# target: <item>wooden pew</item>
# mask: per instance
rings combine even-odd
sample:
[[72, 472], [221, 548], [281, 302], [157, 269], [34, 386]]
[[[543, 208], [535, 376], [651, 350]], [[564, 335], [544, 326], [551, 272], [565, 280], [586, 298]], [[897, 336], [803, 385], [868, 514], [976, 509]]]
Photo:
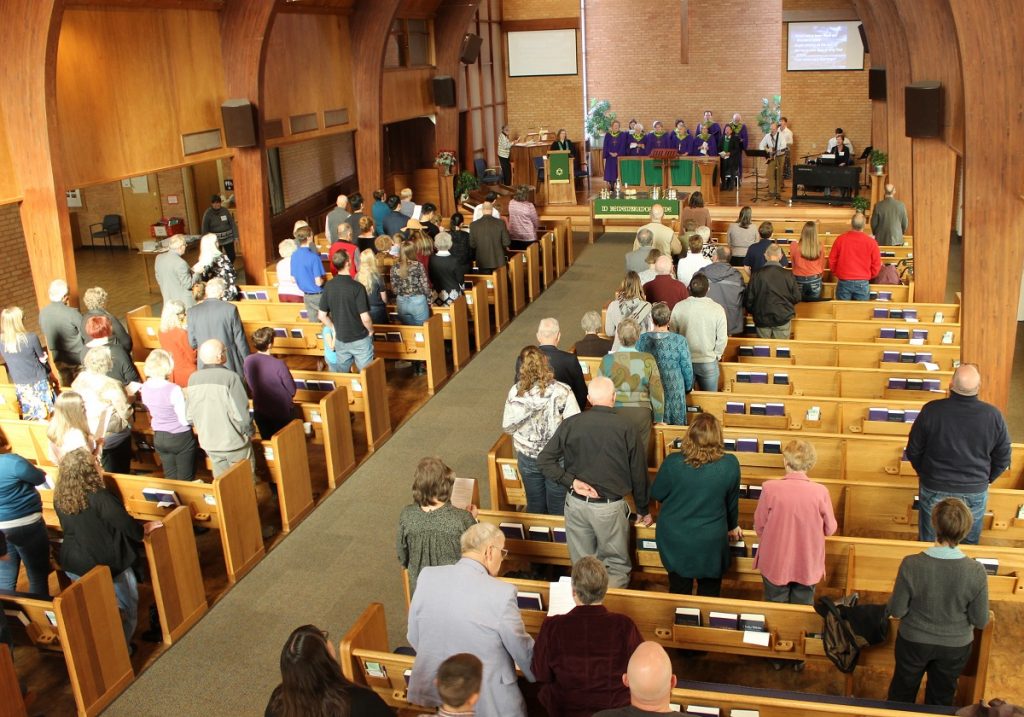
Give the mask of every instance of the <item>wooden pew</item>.
[[[938, 395], [927, 390], [913, 390], [889, 388], [889, 379], [933, 380], [938, 382], [938, 389], [943, 392], [947, 390], [953, 371], [899, 370], [900, 364], [893, 364], [893, 368], [848, 368], [838, 372], [832, 367], [799, 366], [791, 365], [783, 366], [755, 363], [739, 363], [721, 362], [720, 367], [724, 392], [738, 391], [773, 396], [805, 395], [904, 400], [927, 400]], [[741, 374], [767, 373], [768, 383], [743, 382]], [[788, 375], [788, 384], [776, 383], [778, 374]]]
[[311, 371], [292, 369], [293, 378], [302, 382], [295, 396], [297, 402], [321, 402], [334, 388], [345, 388], [348, 411], [363, 414], [368, 447], [370, 453], [384, 443], [392, 435], [392, 429], [389, 408], [385, 367], [383, 359], [376, 358], [358, 373], [342, 373]]
[[[914, 286], [912, 281], [910, 284], [869, 284], [869, 294], [873, 297], [872, 300], [876, 300], [879, 295], [884, 297], [886, 294], [890, 295], [889, 301], [910, 303], [914, 301]], [[834, 299], [837, 286], [837, 282], [833, 281], [827, 281], [822, 283], [822, 299]]]
[[492, 272], [487, 274], [470, 272], [465, 275], [465, 280], [482, 289], [480, 297], [486, 296], [488, 304], [494, 307], [494, 332], [499, 333], [506, 328], [510, 320], [508, 267], [499, 267]]
[[17, 398], [16, 389], [14, 385], [6, 382], [7, 378], [5, 369], [3, 378], [5, 382], [0, 383], [0, 418], [9, 419], [21, 419], [21, 414], [20, 404]]
[[538, 298], [541, 292], [541, 282], [540, 253], [539, 244], [535, 242], [527, 247], [525, 250], [517, 251], [513, 251], [513, 257], [517, 257], [524, 265], [528, 301], [533, 302]]
[[526, 267], [524, 263], [515, 252], [511, 252], [506, 266], [509, 284], [510, 306], [510, 313], [518, 315], [527, 307], [527, 286]]
[[571, 250], [572, 238], [572, 229], [571, 218], [567, 218], [557, 224], [554, 231], [554, 236], [555, 274], [557, 279], [564, 274], [571, 262], [569, 255]]
[[[834, 301], [801, 302], [796, 305], [797, 316], [804, 318], [829, 318], [843, 320], [872, 320], [883, 321], [904, 320], [899, 313], [909, 310], [916, 311], [916, 317], [921, 321], [934, 321], [936, 314], [941, 313], [943, 322], [954, 325], [960, 325], [960, 304], [901, 302], [896, 300], [886, 301]], [[876, 311], [898, 312], [895, 318], [875, 316]]]
[[7, 644], [0, 644], [0, 705], [4, 705], [4, 716], [9, 717], [27, 717], [28, 715], [26, 703], [22, 695], [18, 676], [15, 670], [10, 650]]
[[97, 565], [51, 600], [20, 593], [0, 591], [0, 606], [11, 615], [8, 624], [17, 637], [19, 631], [27, 637], [27, 641], [41, 649], [63, 653], [79, 715], [98, 715], [134, 680], [134, 674], [123, 633], [109, 567]]
[[294, 420], [268, 439], [264, 438], [261, 445], [263, 454], [273, 482], [277, 485], [283, 534], [289, 532], [312, 511], [314, 504], [306, 440], [302, 424], [299, 420]]
[[486, 287], [468, 281], [464, 289], [464, 297], [466, 302], [468, 319], [472, 326], [475, 350], [479, 351], [489, 343], [493, 336], [491, 325], [489, 306], [486, 296]]
[[23, 421], [19, 419], [4, 418], [0, 420], [0, 435], [7, 444], [11, 446], [12, 452], [16, 453], [29, 461], [41, 466], [54, 466], [49, 453], [49, 442], [46, 435], [48, 424], [44, 421]]
[[193, 523], [187, 507], [179, 506], [160, 519], [164, 527], [154, 530], [143, 539], [164, 643], [170, 645], [184, 635], [207, 612], [208, 608], [193, 530]]
[[[730, 362], [806, 366], [833, 366], [845, 368], [884, 368], [919, 369], [924, 361], [937, 364], [943, 371], [953, 371], [953, 361], [959, 361], [961, 357], [960, 346], [946, 345], [914, 346], [898, 343], [864, 342], [800, 341], [746, 337], [730, 337], [721, 360]], [[909, 354], [912, 360], [906, 363], [901, 362], [902, 354]], [[768, 356], [762, 355], [766, 346]]]
[[545, 290], [550, 286], [557, 277], [556, 270], [557, 259], [555, 253], [555, 236], [554, 232], [546, 232], [538, 240], [541, 264], [541, 276]]
[[421, 326], [411, 326], [387, 324], [375, 324], [373, 338], [375, 356], [386, 359], [426, 361], [428, 393], [432, 395], [452, 376], [447, 366], [443, 344], [443, 333], [441, 316], [434, 314]]
[[[881, 339], [882, 329], [906, 330], [909, 332], [916, 329], [924, 332], [924, 344], [929, 345], [941, 344], [947, 332], [951, 334], [949, 344], [954, 345], [961, 345], [961, 331], [958, 325], [946, 323], [939, 324], [924, 322], [909, 324], [904, 321], [875, 319], [865, 320], [812, 319], [798, 317], [792, 321], [792, 340], [809, 341], [867, 342], [882, 340], [887, 343], [909, 343], [909, 339]], [[745, 328], [745, 335], [756, 335], [751, 322]]]
[[454, 301], [451, 305], [442, 307], [435, 306], [431, 307], [433, 315], [441, 315], [442, 323], [442, 337], [451, 343], [453, 363], [456, 372], [464, 367], [468, 362], [471, 356], [469, 341], [469, 314], [465, 294]]

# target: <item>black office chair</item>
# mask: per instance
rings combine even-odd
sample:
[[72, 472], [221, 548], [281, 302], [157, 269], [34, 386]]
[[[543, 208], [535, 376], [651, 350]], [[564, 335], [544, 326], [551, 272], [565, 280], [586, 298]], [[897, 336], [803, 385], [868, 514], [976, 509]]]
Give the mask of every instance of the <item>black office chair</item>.
[[[591, 175], [589, 162], [585, 160], [581, 161], [577, 161], [575, 165], [574, 179], [580, 179], [585, 178], [586, 180], [588, 192], [591, 187], [590, 181]], [[586, 157], [589, 158], [589, 139], [586, 145]]]
[[499, 184], [503, 179], [500, 168], [492, 167], [487, 167], [484, 159], [480, 158], [475, 158], [474, 164], [478, 179], [482, 185]]
[[121, 217], [118, 215], [105, 215], [101, 223], [94, 223], [89, 225], [89, 229], [93, 242], [93, 246], [97, 245], [95, 239], [102, 239], [108, 248], [112, 248], [112, 239], [114, 235], [118, 236], [120, 243], [127, 247], [127, 244], [123, 232]]

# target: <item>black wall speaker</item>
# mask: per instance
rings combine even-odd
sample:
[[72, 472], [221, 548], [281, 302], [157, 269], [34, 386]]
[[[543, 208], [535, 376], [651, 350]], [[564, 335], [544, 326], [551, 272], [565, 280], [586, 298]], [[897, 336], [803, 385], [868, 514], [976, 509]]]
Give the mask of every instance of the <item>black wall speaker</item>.
[[435, 105], [442, 107], [456, 107], [456, 87], [454, 78], [450, 76], [439, 76], [432, 79], [433, 96]]
[[864, 53], [870, 53], [868, 42], [863, 23], [858, 24], [858, 31], [862, 42]]
[[886, 72], [885, 68], [869, 68], [869, 99], [874, 100], [881, 100], [883, 101], [887, 99], [886, 86]]
[[256, 114], [254, 105], [246, 99], [231, 99], [223, 103], [221, 109], [226, 143], [228, 147], [237, 148], [252, 147], [257, 145], [257, 135]]
[[464, 37], [460, 54], [460, 61], [465, 64], [472, 64], [477, 61], [482, 43], [482, 38], [476, 34], [467, 33]]
[[905, 89], [905, 135], [912, 138], [936, 138], [941, 136], [942, 124], [942, 90], [941, 83], [937, 81], [923, 81], [910, 84]]

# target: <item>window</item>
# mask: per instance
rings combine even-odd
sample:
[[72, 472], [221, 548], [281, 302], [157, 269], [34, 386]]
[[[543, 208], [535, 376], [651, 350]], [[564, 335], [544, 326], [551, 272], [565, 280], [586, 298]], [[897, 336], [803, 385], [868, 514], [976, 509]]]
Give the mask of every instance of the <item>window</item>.
[[432, 22], [422, 19], [397, 19], [392, 25], [386, 45], [384, 66], [387, 68], [432, 66], [434, 62], [433, 49]]

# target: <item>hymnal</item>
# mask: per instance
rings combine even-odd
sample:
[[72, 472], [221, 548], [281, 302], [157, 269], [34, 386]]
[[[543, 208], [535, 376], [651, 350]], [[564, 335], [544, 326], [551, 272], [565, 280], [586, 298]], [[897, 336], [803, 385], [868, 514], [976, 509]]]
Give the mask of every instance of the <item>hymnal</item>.
[[751, 374], [748, 372], [737, 372], [736, 377], [737, 382], [747, 383], [751, 383]]
[[907, 381], [905, 378], [895, 377], [890, 377], [888, 380], [887, 387], [890, 389], [900, 389], [898, 390], [906, 389], [907, 385]]
[[711, 715], [717, 717], [722, 713], [718, 707], [692, 705], [687, 706], [685, 714], [698, 715]]
[[992, 575], [998, 575], [999, 560], [990, 558], [977, 558], [977, 561], [983, 565], [987, 574]]
[[768, 374], [765, 372], [751, 372], [750, 377], [750, 383], [767, 384], [768, 382]]
[[677, 607], [675, 610], [675, 624], [680, 625], [686, 625], [700, 627], [702, 623], [701, 613], [699, 608], [685, 607]]
[[723, 438], [723, 444], [724, 450], [729, 451], [736, 451], [736, 440], [729, 438]]
[[766, 404], [766, 415], [771, 416], [785, 416], [785, 406], [783, 403], [771, 402]]
[[364, 667], [368, 676], [376, 678], [386, 679], [387, 677], [386, 669], [384, 665], [378, 662], [372, 661], [364, 661]]
[[781, 441], [777, 440], [765, 440], [763, 443], [762, 451], [767, 454], [782, 454]]
[[269, 299], [268, 293], [264, 291], [255, 291], [256, 299], [263, 301], [268, 301]]
[[[920, 502], [919, 495], [915, 495], [912, 504], [912, 510], [919, 510], [920, 508]], [[904, 459], [905, 461], [905, 456]]]
[[284, 328], [276, 327], [273, 330], [275, 338], [287, 338], [287, 332]]
[[868, 420], [873, 421], [888, 421], [888, 409], [879, 407], [870, 407], [869, 409]]
[[880, 307], [875, 307], [873, 310], [873, 318], [889, 318], [889, 309]]
[[308, 310], [304, 309], [303, 309], [299, 311], [299, 315], [300, 319], [305, 320], [309, 320], [309, 315]]
[[896, 351], [883, 351], [882, 362], [898, 362], [899, 360], [900, 353]]
[[507, 538], [520, 539], [520, 540], [525, 539], [525, 533], [523, 524], [517, 523], [501, 522], [498, 526]]
[[913, 423], [919, 415], [920, 411], [918, 410], [905, 410], [904, 413], [904, 423]]
[[907, 390], [924, 390], [923, 380], [914, 378], [906, 378], [906, 386]]
[[915, 352], [915, 362], [928, 363], [932, 362], [932, 352]]
[[751, 485], [748, 489], [748, 495], [750, 499], [756, 500], [760, 498], [762, 491], [762, 486]]
[[901, 352], [899, 356], [899, 363], [916, 363], [916, 354], [913, 352]]
[[892, 422], [896, 422], [900, 423], [904, 422], [905, 414], [905, 410], [892, 409], [887, 412], [887, 421]]
[[712, 611], [709, 614], [709, 623], [710, 627], [735, 630], [739, 628], [739, 615], [735, 613]]
[[739, 498], [748, 498], [748, 485], [740, 483], [739, 486]]
[[758, 439], [754, 437], [752, 438], [740, 438], [736, 439], [736, 452], [758, 452]]
[[730, 709], [730, 717], [760, 717], [759, 710], [743, 709]]
[[880, 257], [883, 258], [895, 258], [896, 256], [895, 252], [890, 251], [886, 250], [887, 251], [880, 251]]
[[294, 378], [293, 380], [297, 390], [306, 390], [306, 383], [304, 379]]
[[672, 443], [672, 447], [676, 449], [680, 449], [682, 446], [682, 437], [678, 437], [674, 439]]
[[539, 611], [543, 610], [543, 603], [541, 593], [522, 591], [517, 593], [517, 603], [520, 610], [535, 610]]
[[647, 539], [638, 539], [638, 549], [643, 550], [652, 551], [657, 550], [657, 544], [655, 540]]
[[941, 385], [939, 379], [924, 379], [922, 382], [922, 386], [924, 390], [935, 391], [939, 391]]
[[754, 543], [751, 547], [751, 553], [752, 557], [756, 557], [759, 546], [759, 543]]
[[[407, 669], [403, 671], [403, 675], [406, 686], [408, 687], [410, 683], [412, 670], [411, 669]], [[734, 715], [736, 710], [733, 710]]]
[[744, 402], [727, 401], [725, 407], [725, 412], [729, 414], [744, 414], [746, 411], [746, 406]]
[[741, 613], [739, 619], [739, 625], [741, 630], [745, 631], [766, 632], [766, 624], [764, 615], [759, 614]]
[[176, 491], [163, 489], [146, 487], [142, 491], [143, 495], [147, 501], [156, 503], [158, 507], [167, 508], [182, 505], [175, 492]]
[[889, 315], [889, 318], [897, 319], [904, 318], [904, 310], [900, 309], [892, 309], [888, 311]]
[[546, 526], [531, 526], [528, 531], [529, 539], [537, 541], [550, 542], [552, 541], [552, 537], [550, 528]]
[[745, 345], [738, 348], [738, 356], [754, 356], [754, 347]]
[[927, 339], [928, 335], [928, 329], [913, 329], [911, 332], [911, 337], [915, 339]]
[[941, 344], [945, 345], [949, 345], [953, 343], [953, 338], [954, 336], [952, 331], [946, 331], [941, 338]]
[[761, 357], [770, 357], [771, 353], [770, 347], [766, 345], [755, 345], [753, 348], [754, 356]]
[[776, 347], [776, 354], [775, 354], [777, 358], [791, 358], [791, 351], [790, 347], [782, 346]]
[[750, 410], [751, 415], [758, 415], [762, 416], [767, 415], [767, 409], [765, 404], [761, 403], [751, 403]]
[[403, 341], [401, 332], [397, 332], [389, 331], [387, 334], [387, 342], [400, 343]]
[[910, 334], [909, 330], [905, 329], [899, 329], [895, 329], [895, 334], [894, 338], [896, 339], [905, 340], [910, 338]]
[[383, 332], [375, 332], [373, 335], [373, 341], [381, 343], [387, 341], [387, 334]]
[[917, 309], [911, 308], [905, 308], [902, 313], [904, 319], [918, 319], [918, 314]]
[[549, 583], [548, 602], [547, 616], [566, 614], [575, 608], [571, 580], [568, 576], [563, 576], [557, 581]]
[[779, 385], [789, 385], [789, 378], [788, 373], [777, 373], [773, 375], [773, 383]]
[[291, 338], [298, 339], [302, 339], [304, 335], [302, 329], [298, 328], [290, 328], [290, 334]]
[[878, 292], [877, 296], [877, 300], [882, 301], [892, 301], [892, 292]]
[[729, 543], [729, 548], [730, 554], [736, 557], [746, 557], [746, 543], [742, 540], [737, 541], [733, 541]]
[[880, 338], [894, 339], [896, 330], [895, 328], [881, 328], [880, 331]]
[[552, 530], [553, 542], [565, 544], [567, 541], [565, 529], [560, 527], [554, 527]]

